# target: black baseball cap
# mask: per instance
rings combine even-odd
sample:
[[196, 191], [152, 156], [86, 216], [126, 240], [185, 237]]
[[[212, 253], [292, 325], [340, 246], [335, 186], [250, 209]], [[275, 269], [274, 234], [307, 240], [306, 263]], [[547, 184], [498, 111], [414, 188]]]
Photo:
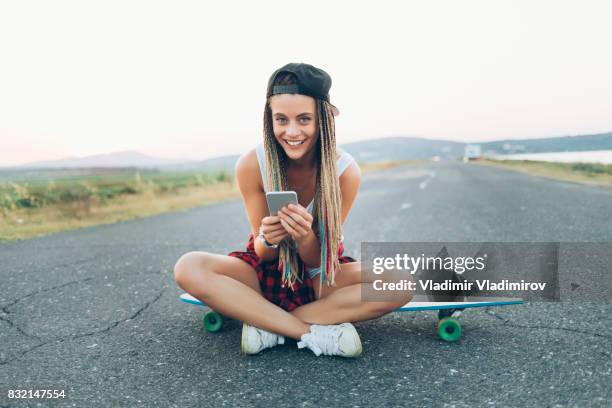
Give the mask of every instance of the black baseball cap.
[[[334, 116], [339, 116], [339, 111], [335, 106], [330, 103], [329, 92], [332, 82], [331, 77], [324, 70], [305, 63], [289, 63], [275, 71], [271, 76], [268, 82], [267, 91], [267, 97], [278, 94], [288, 93], [292, 93], [304, 95], [327, 101], [332, 107]], [[296, 78], [297, 84], [291, 85], [272, 85], [279, 74], [285, 72], [293, 74]]]

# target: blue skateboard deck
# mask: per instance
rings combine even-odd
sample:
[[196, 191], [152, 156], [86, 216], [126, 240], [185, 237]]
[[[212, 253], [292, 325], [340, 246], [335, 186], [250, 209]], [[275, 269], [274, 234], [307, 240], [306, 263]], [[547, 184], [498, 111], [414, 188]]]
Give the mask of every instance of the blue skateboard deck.
[[[413, 311], [432, 310], [461, 309], [483, 307], [502, 306], [509, 305], [522, 304], [523, 300], [519, 298], [487, 297], [476, 297], [468, 298], [464, 301], [460, 302], [429, 302], [424, 299], [415, 296], [414, 300], [399, 308], [395, 311]], [[186, 292], [180, 296], [180, 300], [186, 303], [207, 307], [207, 305]]]
[[[402, 312], [414, 311], [435, 310], [439, 311], [438, 316], [439, 321], [438, 326], [438, 333], [441, 338], [446, 341], [457, 341], [461, 336], [461, 326], [456, 318], [458, 317], [463, 309], [483, 307], [492, 307], [522, 304], [524, 299], [518, 298], [490, 297], [466, 297], [463, 301], [445, 302], [435, 302], [427, 301], [426, 297], [415, 296], [409, 303], [395, 310]], [[209, 310], [204, 316], [204, 328], [209, 332], [214, 332], [219, 331], [223, 323], [223, 316], [213, 310]], [[180, 300], [190, 304], [207, 307], [207, 305], [189, 294], [185, 293], [180, 296]]]

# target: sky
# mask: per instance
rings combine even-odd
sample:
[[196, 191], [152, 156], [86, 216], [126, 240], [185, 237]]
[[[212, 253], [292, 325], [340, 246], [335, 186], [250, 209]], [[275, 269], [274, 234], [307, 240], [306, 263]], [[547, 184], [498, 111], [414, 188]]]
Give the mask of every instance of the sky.
[[267, 81], [272, 71], [289, 62], [306, 62], [324, 69], [332, 76], [331, 100], [342, 112], [336, 121], [337, 143], [392, 136], [409, 136], [467, 142], [588, 134], [612, 131], [612, 54], [610, 50], [612, 1], [340, 1], [162, 1], [0, 1], [0, 165], [11, 165], [40, 160], [132, 150], [162, 158], [199, 159], [245, 152], [262, 140], [262, 119]]

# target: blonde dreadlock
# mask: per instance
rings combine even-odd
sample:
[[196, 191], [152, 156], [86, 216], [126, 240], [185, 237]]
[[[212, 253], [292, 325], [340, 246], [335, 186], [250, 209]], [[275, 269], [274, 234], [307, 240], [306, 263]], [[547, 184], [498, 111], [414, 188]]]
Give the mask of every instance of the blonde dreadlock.
[[[319, 288], [319, 292], [324, 282], [329, 286], [335, 285], [335, 273], [339, 268], [338, 253], [341, 237], [341, 222], [340, 217], [341, 195], [337, 173], [337, 160], [334, 116], [331, 105], [323, 100], [315, 99], [317, 108], [319, 137], [316, 147], [319, 153], [315, 155], [318, 167], [313, 212], [313, 230], [321, 242], [321, 273]], [[286, 172], [288, 161], [286, 154], [274, 136], [272, 121], [272, 113], [268, 103], [266, 102], [264, 114], [264, 146], [267, 171], [268, 185], [272, 191], [285, 191], [288, 187]], [[289, 237], [279, 243], [279, 264], [282, 275], [282, 283], [293, 289], [295, 282], [298, 278], [298, 267], [303, 277], [303, 263], [298, 261], [297, 249], [294, 241]]]

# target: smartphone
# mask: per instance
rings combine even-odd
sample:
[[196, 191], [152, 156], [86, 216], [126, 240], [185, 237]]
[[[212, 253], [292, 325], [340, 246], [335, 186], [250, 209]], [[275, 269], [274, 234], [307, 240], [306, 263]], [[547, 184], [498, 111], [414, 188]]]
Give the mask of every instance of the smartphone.
[[298, 204], [297, 195], [296, 191], [279, 191], [275, 192], [266, 192], [266, 199], [270, 215], [276, 216], [279, 210], [284, 207], [292, 203], [294, 204]]

